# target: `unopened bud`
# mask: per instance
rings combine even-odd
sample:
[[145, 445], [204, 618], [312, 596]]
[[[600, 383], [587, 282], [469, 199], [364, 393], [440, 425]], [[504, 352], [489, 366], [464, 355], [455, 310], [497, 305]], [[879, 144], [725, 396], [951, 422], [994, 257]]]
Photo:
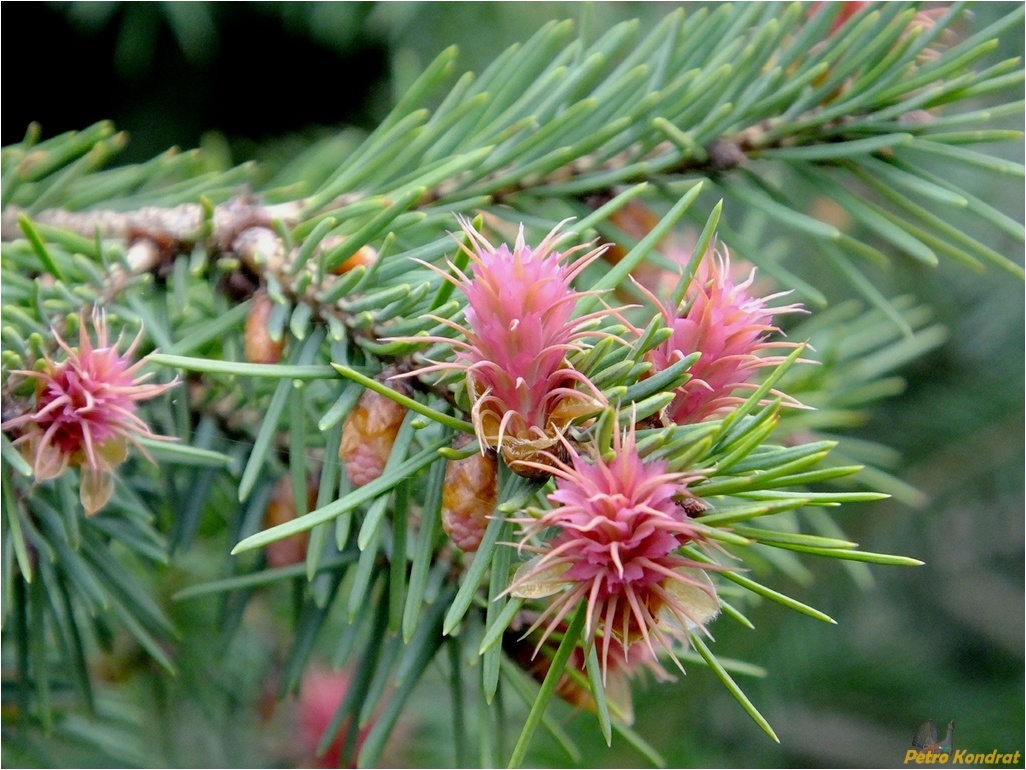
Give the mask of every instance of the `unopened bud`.
[[[275, 484], [270, 497], [264, 519], [265, 528], [270, 528], [291, 521], [297, 517], [293, 483], [290, 475], [284, 475]], [[304, 532], [269, 544], [265, 548], [266, 560], [271, 567], [281, 567], [302, 562], [306, 559], [308, 532]], [[307, 482], [307, 509], [312, 510], [316, 505], [316, 484]]]
[[[619, 209], [610, 216], [610, 222], [634, 239], [641, 240], [659, 223], [659, 218], [652, 209], [643, 203], [635, 200], [627, 203], [623, 208]], [[628, 251], [623, 245], [613, 242], [603, 254], [603, 259], [614, 265], [621, 261]]]
[[365, 390], [356, 406], [346, 419], [344, 424], [339, 456], [345, 463], [348, 477], [354, 486], [359, 487], [379, 478], [391, 453], [396, 436], [408, 410], [390, 398], [372, 390]]
[[493, 514], [497, 500], [497, 463], [493, 454], [489, 452], [484, 454], [478, 453], [464, 459], [449, 461], [444, 481], [441, 517], [444, 530], [459, 548], [467, 552], [473, 552], [478, 549], [488, 524], [488, 517]]
[[244, 350], [246, 358], [250, 363], [271, 364], [277, 363], [281, 358], [285, 343], [284, 334], [281, 340], [275, 341], [271, 338], [268, 328], [269, 319], [275, 303], [269, 296], [265, 290], [259, 290], [253, 296], [250, 311], [246, 321], [244, 339]]
[[[610, 665], [606, 672], [604, 690], [607, 703], [622, 721], [632, 724], [634, 716], [630, 686], [629, 667], [619, 646], [614, 642], [608, 661]], [[597, 706], [589, 688], [579, 683], [586, 677], [585, 658], [582, 648], [578, 647], [572, 651], [565, 670], [556, 684], [555, 695], [574, 706], [593, 713], [597, 713]], [[551, 668], [554, 649], [550, 648], [546, 654], [537, 653], [535, 643], [529, 639], [521, 639], [518, 634], [507, 631], [503, 638], [503, 651], [529, 675], [539, 683], [544, 682]], [[560, 625], [560, 631], [566, 631], [566, 623]], [[572, 677], [568, 671], [577, 671], [577, 677]], [[643, 660], [644, 652], [639, 659]]]
[[367, 267], [371, 264], [378, 258], [378, 251], [369, 245], [364, 245], [351, 256], [333, 270], [332, 272], [337, 275], [342, 275], [359, 266]]

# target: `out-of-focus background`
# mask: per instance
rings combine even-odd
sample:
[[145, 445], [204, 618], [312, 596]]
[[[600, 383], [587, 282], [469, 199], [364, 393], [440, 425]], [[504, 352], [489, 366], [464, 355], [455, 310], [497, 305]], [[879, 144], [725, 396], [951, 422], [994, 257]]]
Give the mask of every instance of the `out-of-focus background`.
[[[755, 632], [723, 620], [712, 627], [717, 652], [768, 668], [767, 678], [743, 680], [746, 692], [777, 730], [782, 743], [772, 744], [709, 672], [696, 666], [673, 685], [644, 684], [635, 692], [636, 730], [675, 766], [899, 766], [919, 723], [956, 721], [955, 748], [1024, 752], [1024, 284], [992, 269], [979, 274], [947, 261], [933, 271], [900, 259], [876, 277], [888, 296], [913, 293], [950, 332], [945, 344], [901, 371], [909, 384], [903, 394], [877, 405], [852, 434], [891, 446], [901, 454], [898, 476], [924, 493], [928, 501], [918, 509], [898, 501], [848, 506], [837, 519], [866, 550], [903, 553], [926, 561], [920, 569], [872, 567], [872, 586], [860, 586], [835, 562], [808, 561], [814, 583], [778, 586], [838, 619], [832, 627], [767, 602], [749, 612]], [[662, 3], [188, 3], [52, 2], [3, 6], [3, 144], [19, 141], [30, 121], [39, 121], [46, 137], [108, 118], [132, 136], [122, 161], [146, 160], [171, 146], [207, 148], [223, 165], [256, 158], [271, 171], [311, 143], [347, 129], [371, 129], [421, 68], [450, 43], [460, 46], [462, 69], [479, 71], [507, 45], [525, 39], [549, 19], [574, 18], [596, 32], [635, 16], [646, 29], [675, 6]], [[226, 657], [208, 643], [215, 633], [213, 601], [168, 604], [183, 633], [179, 678], [167, 687], [130, 651], [105, 661], [97, 672], [112, 684], [109, 697], [146, 726], [119, 749], [126, 762], [178, 766], [278, 766], [305, 763], [301, 723], [311, 724], [319, 691], [328, 702], [343, 684], [324, 672], [309, 687], [304, 701], [275, 705], [271, 693], [285, 625], [273, 592], [247, 616], [247, 634]], [[452, 763], [447, 686], [436, 673], [423, 680], [386, 759], [397, 766], [448, 766]], [[606, 750], [594, 719], [555, 704], [551, 710], [577, 738], [586, 755], [572, 760], [542, 732], [528, 761], [541, 766], [642, 767], [646, 761], [621, 739]], [[1023, 216], [1023, 184], [964, 179], [965, 170], [936, 163], [935, 174], [958, 173], [965, 188], [1015, 218]], [[850, 290], [815, 267], [815, 256], [797, 242], [787, 265], [841, 301]], [[181, 557], [161, 579], [184, 585], [203, 559], [223, 559], [216, 540]], [[980, 3], [958, 29], [967, 35], [1008, 12], [1014, 3]], [[95, 754], [70, 744], [54, 747], [54, 756], [74, 766], [100, 762]], [[995, 249], [1022, 262], [1022, 246], [999, 234], [977, 234]], [[1008, 34], [994, 60], [1022, 54], [1023, 35]], [[1023, 144], [1005, 143], [986, 150], [1021, 162]], [[517, 729], [524, 718], [522, 704], [509, 702], [506, 713]], [[727, 221], [736, 222], [743, 212], [726, 211]]]

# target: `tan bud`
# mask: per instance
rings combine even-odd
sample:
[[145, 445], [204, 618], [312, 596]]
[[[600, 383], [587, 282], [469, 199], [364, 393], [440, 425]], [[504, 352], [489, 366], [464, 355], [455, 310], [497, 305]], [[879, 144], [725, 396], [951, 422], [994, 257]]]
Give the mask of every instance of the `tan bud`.
[[375, 391], [365, 390], [354, 409], [348, 415], [344, 424], [339, 456], [346, 464], [347, 476], [354, 486], [362, 486], [379, 477], [391, 453], [396, 436], [408, 410], [390, 398]]
[[497, 502], [497, 463], [493, 453], [477, 453], [465, 459], [450, 461], [447, 466], [443, 488], [442, 511], [442, 523], [445, 531], [456, 545], [464, 551], [473, 552], [478, 549]]
[[[296, 511], [293, 482], [290, 475], [287, 474], [278, 479], [271, 493], [264, 519], [264, 524], [267, 529], [296, 519]], [[302, 562], [306, 559], [308, 532], [304, 532], [269, 544], [264, 548], [268, 564], [273, 567], [281, 567]], [[313, 510], [316, 506], [317, 492], [316, 485], [310, 479], [307, 486], [307, 510]]]
[[371, 264], [378, 258], [378, 254], [377, 250], [368, 245], [360, 247], [356, 252], [340, 265], [335, 268], [332, 272], [337, 275], [342, 275], [351, 270], [361, 265], [367, 267]]
[[[646, 236], [659, 222], [659, 218], [652, 209], [642, 202], [635, 200], [629, 202], [610, 216], [610, 222], [633, 238], [639, 240]], [[613, 243], [603, 254], [603, 259], [615, 265], [626, 256], [627, 250], [623, 245]]]
[[285, 343], [284, 336], [277, 342], [272, 339], [268, 330], [268, 322], [275, 303], [268, 295], [265, 290], [259, 290], [253, 296], [249, 314], [246, 320], [244, 338], [244, 350], [246, 358], [250, 363], [272, 364], [277, 363], [281, 358]]
[[[612, 667], [606, 671], [604, 688], [607, 702], [617, 717], [628, 724], [633, 722], [633, 710], [628, 669], [620, 654], [613, 652], [611, 658]], [[547, 654], [543, 652], [535, 653], [535, 642], [530, 639], [520, 639], [517, 634], [507, 632], [503, 638], [503, 651], [529, 675], [539, 683], [544, 681], [551, 667], [554, 649], [550, 648]], [[578, 708], [595, 713], [597, 706], [589, 688], [565, 672], [557, 682], [555, 694], [565, 701]], [[566, 669], [576, 671], [580, 677], [586, 678], [587, 674], [584, 663], [585, 657], [581, 648], [577, 647], [571, 653]], [[560, 630], [565, 631], [567, 626], [562, 623]]]

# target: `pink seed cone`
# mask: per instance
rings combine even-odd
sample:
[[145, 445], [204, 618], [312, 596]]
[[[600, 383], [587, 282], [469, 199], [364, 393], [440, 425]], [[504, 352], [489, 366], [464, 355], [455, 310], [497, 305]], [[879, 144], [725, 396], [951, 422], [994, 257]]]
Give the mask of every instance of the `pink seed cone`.
[[[678, 548], [689, 543], [704, 544], [702, 529], [676, 502], [689, 480], [684, 474], [669, 472], [664, 461], [644, 462], [637, 452], [633, 427], [613, 440], [614, 459], [606, 462], [596, 450], [590, 462], [568, 446], [571, 464], [555, 463], [556, 490], [547, 497], [556, 507], [535, 519], [521, 519], [526, 528], [519, 548], [540, 554], [520, 567], [509, 590], [515, 597], [534, 598], [557, 595], [531, 628], [546, 624], [542, 642], [581, 601], [587, 604], [586, 632], [589, 640], [601, 635], [602, 664], [607, 670], [612, 640], [618, 640], [626, 651], [641, 638], [654, 658], [653, 638], [670, 651], [672, 637], [686, 639], [687, 629], [703, 626], [718, 613], [719, 602], [705, 570], [717, 568], [677, 555]], [[542, 546], [530, 545], [535, 536], [552, 526], [558, 533]]]
[[797, 305], [775, 308], [767, 306], [767, 301], [781, 295], [764, 298], [750, 296], [749, 291], [754, 279], [753, 269], [746, 280], [736, 284], [731, 277], [729, 259], [716, 257], [704, 261], [691, 285], [683, 311], [678, 313], [667, 307], [662, 308], [668, 326], [673, 329], [673, 336], [648, 354], [653, 375], [696, 351], [702, 355], [690, 369], [691, 379], [679, 388], [673, 401], [666, 410], [667, 417], [676, 424], [687, 424], [701, 421], [739, 402], [734, 392], [746, 386], [760, 367], [777, 363], [781, 359], [757, 355], [762, 349], [786, 347], [788, 343], [766, 341], [769, 335], [779, 329], [773, 324], [773, 315], [799, 310]]
[[65, 354], [65, 359], [58, 363], [45, 356], [43, 371], [16, 370], [11, 373], [34, 378], [37, 382], [35, 410], [0, 425], [3, 430], [20, 429], [22, 435], [15, 441], [26, 446], [38, 482], [60, 476], [70, 467], [82, 467], [80, 497], [88, 516], [104, 506], [113, 493], [112, 472], [127, 456], [127, 443], [137, 444], [137, 437], [158, 438], [136, 414], [137, 402], [153, 398], [178, 383], [142, 384], [146, 377], [135, 376], [144, 363], [131, 361], [142, 332], [123, 354], [118, 351], [118, 341], [112, 344], [108, 340], [106, 315], [97, 309], [91, 317], [96, 339], [95, 346], [87, 331], [84, 317], [81, 322], [78, 349], [72, 348], [54, 331], [56, 341]]
[[568, 259], [586, 247], [580, 245], [561, 252], [553, 250], [561, 238], [558, 225], [533, 249], [526, 244], [522, 226], [512, 250], [505, 243], [495, 248], [464, 219], [461, 225], [472, 247], [462, 247], [471, 261], [469, 277], [450, 263], [450, 268], [457, 278], [441, 273], [464, 293], [468, 302], [465, 327], [439, 318], [460, 333], [461, 339], [429, 338], [425, 340], [449, 343], [456, 349], [456, 361], [420, 370], [456, 368], [465, 371], [468, 392], [473, 402], [472, 418], [481, 447], [498, 449], [516, 473], [545, 476], [548, 472], [517, 465], [519, 460], [540, 460], [540, 451], [553, 448], [570, 422], [605, 405], [604, 397], [587, 378], [572, 368], [566, 357], [569, 352], [580, 347], [584, 338], [601, 336], [584, 328], [592, 319], [610, 311], [573, 318], [578, 301], [584, 294], [571, 288], [573, 279], [603, 252], [595, 248], [568, 264]]

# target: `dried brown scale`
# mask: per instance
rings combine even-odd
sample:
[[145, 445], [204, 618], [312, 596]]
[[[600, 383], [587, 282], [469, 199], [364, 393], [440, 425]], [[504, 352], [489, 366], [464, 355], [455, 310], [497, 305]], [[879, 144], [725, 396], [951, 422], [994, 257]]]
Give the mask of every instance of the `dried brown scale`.
[[222, 274], [217, 283], [217, 290], [227, 295], [233, 302], [240, 303], [250, 298], [260, 287], [260, 277], [245, 264], [241, 264], [238, 269]]
[[238, 256], [254, 271], [270, 275], [280, 280], [284, 277], [287, 264], [284, 244], [281, 239], [271, 228], [261, 225], [255, 225], [240, 231], [232, 241], [226, 252]]
[[718, 173], [734, 169], [741, 165], [747, 157], [743, 149], [735, 142], [723, 140], [718, 140], [711, 145], [707, 151], [710, 166], [712, 173]]
[[139, 226], [133, 226], [127, 232], [125, 238], [129, 251], [137, 244], [136, 252], [141, 248], [147, 249], [147, 272], [152, 272], [159, 279], [165, 279], [176, 256], [192, 247], [170, 236], [165, 232]]
[[697, 517], [711, 509], [707, 503], [699, 498], [689, 494], [684, 494], [675, 500], [676, 504], [683, 512], [687, 516], [692, 518]]
[[[511, 441], [504, 441], [502, 456], [511, 470], [523, 477], [537, 481], [544, 481], [552, 475], [550, 471], [537, 465], [553, 468], [557, 467], [556, 462], [568, 462], [570, 458], [567, 448], [563, 445], [562, 441], [557, 439], [554, 443], [546, 444], [544, 448], [539, 448], [538, 442], [524, 442], [520, 445]], [[523, 463], [531, 463], [536, 465], [527, 465]]]
[[[215, 209], [213, 227], [209, 239], [221, 253], [227, 253], [236, 250], [236, 241], [244, 232], [253, 228], [265, 228], [274, 234], [271, 228], [273, 216], [268, 209], [254, 205], [249, 196], [242, 196], [234, 199], [224, 206]], [[289, 226], [294, 226], [297, 222], [288, 222]]]

